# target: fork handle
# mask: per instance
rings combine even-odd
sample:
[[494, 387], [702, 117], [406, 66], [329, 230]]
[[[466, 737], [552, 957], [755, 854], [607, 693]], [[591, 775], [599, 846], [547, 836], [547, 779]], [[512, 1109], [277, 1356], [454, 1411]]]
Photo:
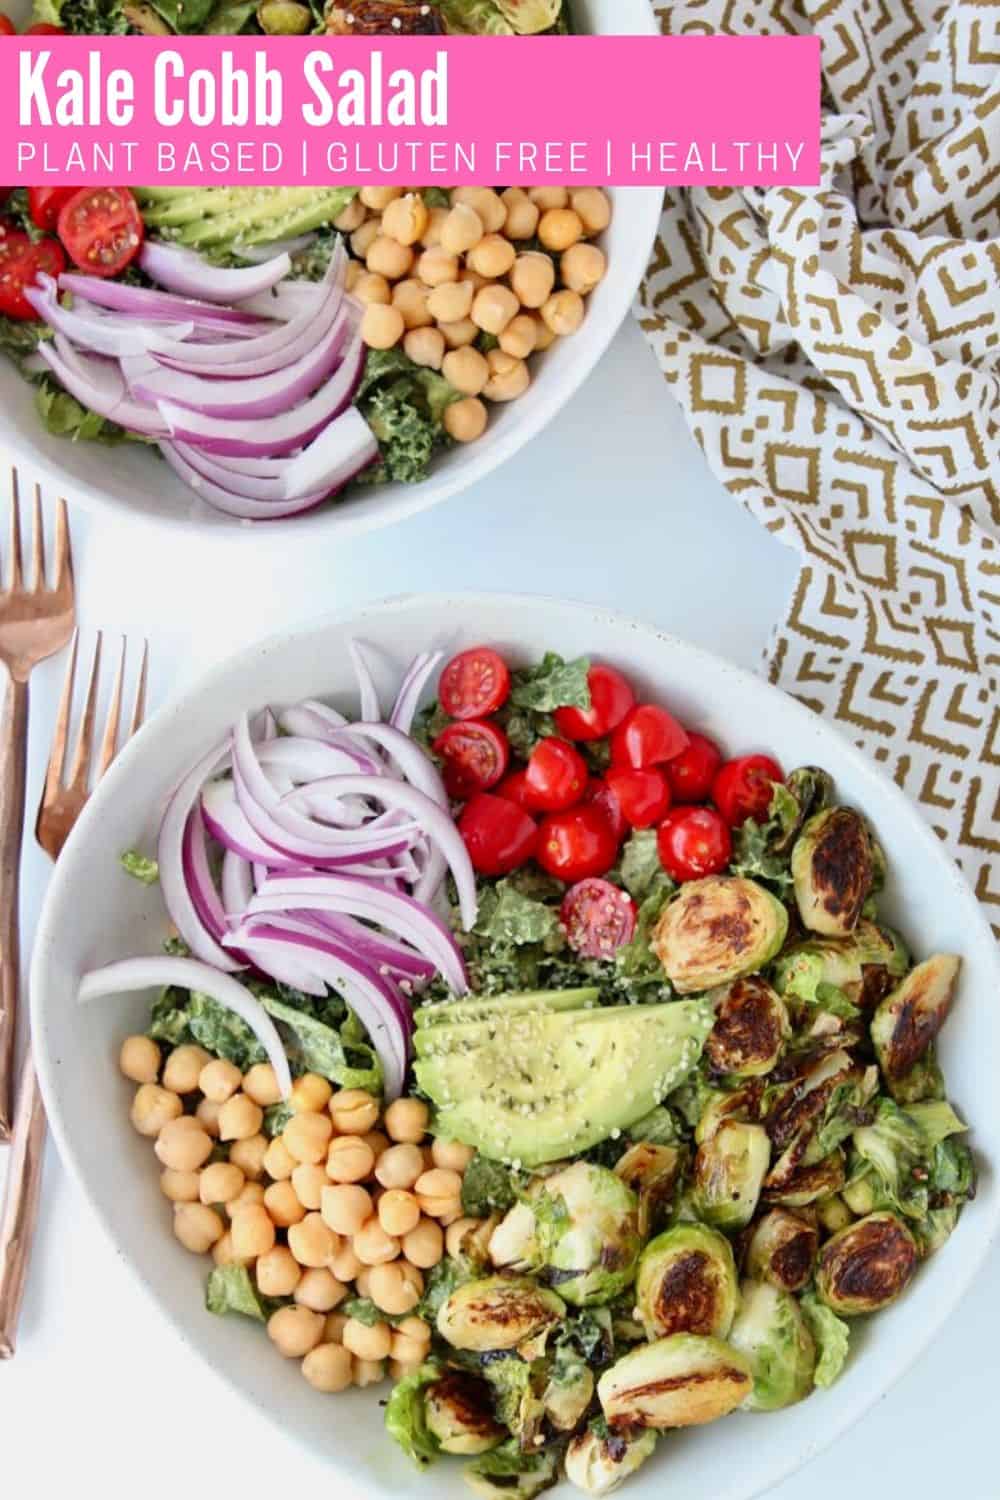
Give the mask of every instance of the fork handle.
[[4, 710], [3, 731], [0, 737], [0, 1143], [10, 1138], [13, 1109], [13, 1084], [18, 992], [20, 981], [19, 916], [19, 878], [24, 816], [29, 691], [27, 681], [11, 676], [8, 681]]
[[11, 1147], [8, 1157], [6, 1188], [0, 1228], [0, 1360], [12, 1358], [15, 1352], [17, 1325], [24, 1292], [39, 1203], [47, 1120], [30, 1050], [25, 1055], [21, 1074]]

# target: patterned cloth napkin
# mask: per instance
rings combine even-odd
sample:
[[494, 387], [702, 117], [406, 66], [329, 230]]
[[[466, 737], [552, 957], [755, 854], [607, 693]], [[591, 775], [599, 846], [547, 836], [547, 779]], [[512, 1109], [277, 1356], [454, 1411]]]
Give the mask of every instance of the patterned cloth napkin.
[[766, 651], [768, 676], [812, 707], [833, 717], [914, 798], [957, 858], [1000, 932], [1000, 242], [1000, 0], [674, 0], [654, 5], [665, 33], [816, 33], [822, 40], [824, 99], [822, 186], [814, 190], [701, 188], [668, 191], [657, 245], [635, 312], [712, 468], [736, 498], [801, 556], [797, 585]]

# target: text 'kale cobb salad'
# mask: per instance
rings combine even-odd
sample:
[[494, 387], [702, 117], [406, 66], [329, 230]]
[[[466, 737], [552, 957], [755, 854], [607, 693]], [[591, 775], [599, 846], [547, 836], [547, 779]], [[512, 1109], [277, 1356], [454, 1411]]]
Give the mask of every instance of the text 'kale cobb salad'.
[[474, 1490], [531, 1497], [564, 1477], [587, 1493], [606, 1493], [636, 1471], [671, 1430], [788, 1406], [835, 1382], [848, 1358], [852, 1323], [893, 1303], [950, 1235], [975, 1187], [974, 1163], [936, 1058], [936, 1038], [951, 1009], [961, 960], [947, 953], [915, 959], [878, 911], [887, 858], [863, 812], [839, 803], [830, 777], [816, 766], [785, 771], [768, 753], [726, 758], [719, 744], [638, 695], [618, 667], [548, 654], [525, 668], [488, 647], [416, 657], [385, 717], [362, 646], [352, 643], [360, 709], [352, 718], [317, 700], [246, 716], [183, 777], [163, 815], [155, 858], [130, 851], [125, 868], [160, 891], [175, 929], [163, 955], [114, 963], [83, 978], [80, 999], [158, 988], [147, 1030], [121, 1043], [120, 1069], [135, 1085], [131, 1124], [153, 1142], [179, 1243], [211, 1258], [206, 1308], [257, 1320], [318, 1393], [393, 1381], [385, 1405], [386, 1431], [418, 1465], [457, 1455]]

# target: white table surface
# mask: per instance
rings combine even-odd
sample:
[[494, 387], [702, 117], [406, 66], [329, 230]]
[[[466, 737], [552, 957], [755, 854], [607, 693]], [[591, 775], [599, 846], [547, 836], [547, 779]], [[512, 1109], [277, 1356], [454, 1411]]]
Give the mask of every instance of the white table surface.
[[[387, 594], [463, 586], [551, 593], [621, 607], [752, 668], [758, 665], [769, 628], [794, 582], [793, 556], [742, 513], [714, 481], [657, 374], [638, 330], [630, 325], [570, 407], [519, 458], [474, 490], [397, 527], [348, 542], [276, 575], [265, 547], [255, 558], [209, 542], [197, 552], [72, 514], [81, 624], [88, 645], [96, 628], [149, 634], [152, 648], [151, 705], [239, 644], [286, 624]], [[330, 1473], [268, 1426], [257, 1426], [237, 1398], [189, 1356], [137, 1288], [50, 1150], [40, 1227], [15, 1361], [0, 1367], [0, 1490], [5, 1495], [99, 1492], [108, 1500], [173, 1500], [185, 1496], [329, 1494]], [[873, 1500], [886, 1494], [914, 1500], [998, 1500], [992, 1421], [1000, 1312], [1000, 1265], [992, 1265], [928, 1356], [835, 1449], [771, 1493], [771, 1500]], [[28, 806], [36, 807], [63, 666], [62, 660], [39, 669], [32, 681]], [[27, 951], [48, 874], [45, 858], [30, 844], [24, 857], [22, 927]], [[433, 1481], [414, 1477], [413, 1498], [433, 1495]], [[335, 1482], [338, 1500], [361, 1500], [362, 1493]]]

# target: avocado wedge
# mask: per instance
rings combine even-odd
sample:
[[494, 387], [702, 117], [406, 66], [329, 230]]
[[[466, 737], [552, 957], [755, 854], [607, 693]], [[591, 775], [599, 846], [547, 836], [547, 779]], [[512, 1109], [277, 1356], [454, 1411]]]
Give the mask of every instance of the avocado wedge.
[[537, 991], [489, 996], [479, 996], [418, 1007], [414, 1015], [417, 1031], [433, 1027], [490, 1020], [493, 1016], [531, 1011], [547, 1011], [556, 1012], [592, 1008], [598, 1004], [600, 992], [595, 986], [557, 991]]
[[162, 238], [197, 249], [205, 247], [232, 248], [238, 253], [240, 247], [271, 243], [315, 230], [338, 217], [358, 191], [353, 187], [220, 187], [176, 188], [135, 188], [147, 229], [158, 230]]

